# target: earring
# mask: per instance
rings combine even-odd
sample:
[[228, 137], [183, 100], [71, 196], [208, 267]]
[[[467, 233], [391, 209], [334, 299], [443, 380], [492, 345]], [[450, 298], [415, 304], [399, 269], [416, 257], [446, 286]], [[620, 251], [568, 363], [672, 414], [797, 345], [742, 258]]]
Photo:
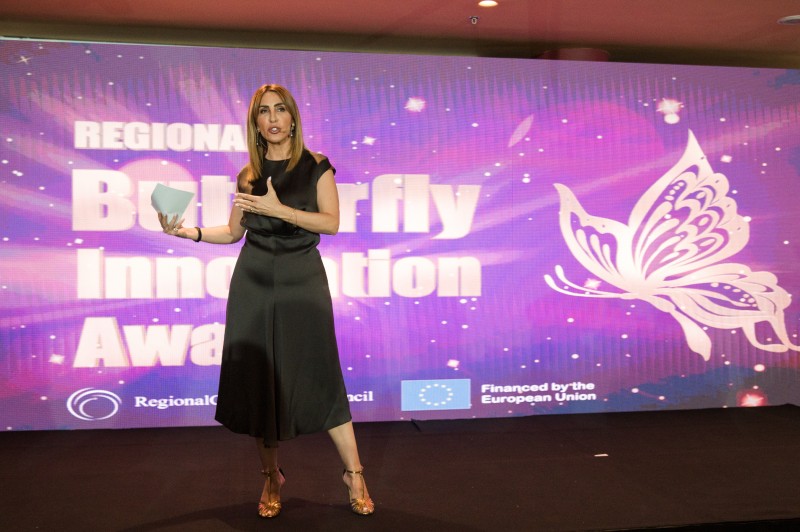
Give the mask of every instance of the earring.
[[295, 128], [295, 124], [292, 124], [290, 133], [290, 137], [293, 137], [294, 135]]

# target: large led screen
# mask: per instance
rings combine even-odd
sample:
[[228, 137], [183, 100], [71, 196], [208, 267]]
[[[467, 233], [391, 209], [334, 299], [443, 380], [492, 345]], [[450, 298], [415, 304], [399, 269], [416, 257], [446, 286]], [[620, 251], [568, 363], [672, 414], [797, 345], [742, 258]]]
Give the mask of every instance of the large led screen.
[[5, 430], [114, 428], [213, 424], [228, 284], [240, 245], [211, 245], [162, 234], [149, 198], [157, 182], [195, 193], [184, 224], [206, 226], [227, 223], [236, 175], [247, 161], [244, 126], [249, 98], [262, 83], [284, 84], [297, 97], [308, 147], [328, 156], [335, 167], [341, 205], [341, 230], [320, 243], [332, 293], [342, 366], [355, 421], [371, 421], [800, 404], [798, 351], [800, 263], [800, 72], [783, 70], [654, 65], [7, 40], [0, 42], [0, 306], [0, 423]]

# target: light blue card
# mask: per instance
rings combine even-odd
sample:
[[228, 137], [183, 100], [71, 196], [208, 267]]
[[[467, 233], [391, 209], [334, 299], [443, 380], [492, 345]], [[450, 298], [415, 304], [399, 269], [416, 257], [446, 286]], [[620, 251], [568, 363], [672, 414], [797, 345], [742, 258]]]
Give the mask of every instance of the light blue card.
[[192, 192], [183, 191], [163, 185], [158, 183], [151, 194], [151, 204], [155, 210], [170, 217], [176, 216], [181, 217], [185, 211], [194, 195]]

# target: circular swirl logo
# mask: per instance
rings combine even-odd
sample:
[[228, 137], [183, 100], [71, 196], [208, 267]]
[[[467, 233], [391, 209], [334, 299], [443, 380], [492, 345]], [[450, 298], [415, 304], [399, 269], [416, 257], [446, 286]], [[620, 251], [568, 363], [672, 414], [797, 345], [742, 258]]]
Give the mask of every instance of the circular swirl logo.
[[67, 401], [67, 409], [76, 418], [87, 421], [105, 420], [115, 415], [118, 411], [122, 402], [120, 397], [110, 391], [95, 389], [90, 387], [81, 389], [70, 395]]

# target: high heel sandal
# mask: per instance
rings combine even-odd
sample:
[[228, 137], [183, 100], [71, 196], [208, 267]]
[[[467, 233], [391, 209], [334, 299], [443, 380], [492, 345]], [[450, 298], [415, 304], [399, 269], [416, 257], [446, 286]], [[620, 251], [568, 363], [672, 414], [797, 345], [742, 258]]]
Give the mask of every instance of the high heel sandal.
[[[258, 506], [258, 516], [264, 518], [273, 518], [280, 514], [281, 508], [280, 495], [278, 495], [278, 500], [269, 500], [266, 503], [260, 500]], [[261, 473], [267, 478], [267, 492], [268, 498], [271, 497], [271, 485], [274, 477], [276, 478], [278, 483], [279, 488], [282, 486], [281, 477], [283, 477], [285, 482], [285, 476], [280, 468], [276, 469], [270, 470], [262, 470]]]
[[374, 503], [367, 493], [365, 481], [363, 475], [363, 467], [361, 470], [353, 471], [345, 469], [342, 475], [350, 474], [354, 480], [356, 475], [360, 476], [362, 484], [363, 494], [364, 496], [360, 498], [353, 498], [352, 492], [349, 486], [347, 488], [350, 505], [353, 512], [360, 515], [371, 515], [374, 511]]

